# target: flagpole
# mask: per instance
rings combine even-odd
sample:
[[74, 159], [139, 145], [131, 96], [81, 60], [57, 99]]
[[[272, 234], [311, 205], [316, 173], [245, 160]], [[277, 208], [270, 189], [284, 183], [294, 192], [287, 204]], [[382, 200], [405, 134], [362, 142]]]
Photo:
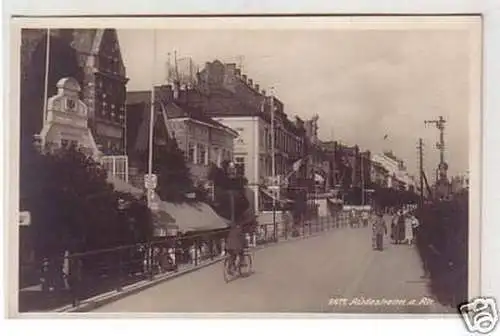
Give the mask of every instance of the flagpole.
[[43, 124], [46, 121], [48, 112], [47, 110], [48, 98], [48, 83], [50, 54], [50, 28], [48, 28], [47, 31], [46, 51], [45, 68], [44, 88], [44, 92], [43, 113]]
[[[157, 31], [153, 30], [153, 60], [151, 77], [152, 79], [152, 87], [150, 107], [150, 113], [149, 136], [149, 148], [148, 163], [148, 178], [151, 183], [151, 179], [153, 167], [153, 130], [154, 126], [155, 104], [155, 75], [156, 53], [156, 32]], [[153, 190], [148, 188], [148, 205], [151, 205], [152, 201], [152, 194]]]

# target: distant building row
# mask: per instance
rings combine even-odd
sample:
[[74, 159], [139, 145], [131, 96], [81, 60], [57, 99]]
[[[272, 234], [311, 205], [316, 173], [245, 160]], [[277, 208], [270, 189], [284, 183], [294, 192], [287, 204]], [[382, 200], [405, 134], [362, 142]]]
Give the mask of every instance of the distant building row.
[[[210, 164], [220, 165], [223, 160], [234, 160], [240, 173], [246, 177], [254, 193], [255, 210], [269, 209], [270, 199], [265, 187], [278, 182], [292, 188], [301, 188], [310, 192], [323, 193], [334, 189], [346, 191], [355, 188], [365, 189], [375, 184], [386, 187], [401, 189], [414, 189], [414, 183], [400, 160], [390, 153], [372, 156], [369, 151], [363, 152], [356, 146], [350, 147], [334, 141], [322, 142], [318, 139], [318, 116], [306, 121], [296, 117], [291, 120], [286, 113], [283, 102], [263, 90], [234, 64], [225, 64], [217, 60], [206, 63], [203, 69], [194, 71], [191, 63], [186, 75], [175, 71], [167, 74], [165, 84], [155, 87], [154, 140], [156, 145], [164, 145], [169, 137], [174, 137], [185, 156], [196, 184], [205, 185]], [[74, 77], [81, 88], [79, 98], [87, 105], [88, 122], [97, 146], [109, 158], [108, 165], [114, 174], [142, 186], [141, 178], [145, 172], [139, 170], [141, 158], [139, 154], [148, 148], [151, 101], [151, 91], [126, 92], [127, 78], [116, 31], [112, 29], [55, 29], [51, 31], [48, 85], [48, 97], [56, 95], [56, 83], [63, 77]], [[21, 143], [31, 142], [34, 134], [39, 134], [43, 127], [43, 110], [47, 30], [30, 29], [22, 31], [21, 58]], [[280, 178], [272, 182], [272, 116], [274, 116], [275, 173]], [[123, 156], [125, 160], [115, 160], [116, 156]], [[74, 141], [68, 133], [66, 141]]]

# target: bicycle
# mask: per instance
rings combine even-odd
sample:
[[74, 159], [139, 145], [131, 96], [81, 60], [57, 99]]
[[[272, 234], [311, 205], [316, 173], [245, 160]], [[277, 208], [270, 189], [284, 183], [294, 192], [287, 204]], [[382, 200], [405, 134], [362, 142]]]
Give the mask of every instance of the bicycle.
[[[252, 257], [250, 251], [246, 250], [243, 253], [243, 259], [237, 256], [231, 264], [231, 255], [227, 255], [224, 261], [224, 265], [223, 269], [225, 282], [227, 283], [233, 279], [239, 277], [248, 276], [252, 272], [253, 266], [253, 262]], [[236, 259], [238, 259], [238, 265], [235, 265]]]

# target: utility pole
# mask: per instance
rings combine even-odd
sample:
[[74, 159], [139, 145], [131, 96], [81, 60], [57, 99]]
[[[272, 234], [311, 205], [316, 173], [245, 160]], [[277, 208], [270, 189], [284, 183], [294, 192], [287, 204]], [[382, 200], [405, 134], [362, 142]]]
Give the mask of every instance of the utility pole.
[[424, 178], [423, 157], [423, 142], [422, 138], [420, 138], [418, 147], [417, 147], [419, 151], [419, 169], [420, 189], [420, 197], [421, 209], [423, 208], [424, 202], [425, 201], [424, 194]]
[[48, 113], [47, 109], [48, 101], [48, 79], [49, 75], [50, 59], [50, 50], [51, 30], [47, 28], [46, 52], [44, 78], [44, 86], [43, 117], [43, 124], [45, 124], [47, 117]]
[[436, 145], [436, 147], [440, 152], [440, 162], [438, 167], [439, 173], [439, 180], [443, 181], [447, 181], [447, 175], [448, 165], [445, 161], [445, 146], [444, 133], [446, 120], [441, 116], [436, 120], [428, 120], [424, 121], [425, 125], [429, 124], [433, 124], [438, 129], [440, 134], [439, 141]]

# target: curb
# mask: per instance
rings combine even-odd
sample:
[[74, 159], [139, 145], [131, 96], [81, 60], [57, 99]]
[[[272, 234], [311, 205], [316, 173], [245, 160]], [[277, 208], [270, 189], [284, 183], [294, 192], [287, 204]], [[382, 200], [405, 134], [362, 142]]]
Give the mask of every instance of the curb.
[[[142, 280], [136, 283], [124, 286], [120, 292], [114, 291], [108, 292], [82, 301], [79, 306], [74, 307], [70, 304], [48, 312], [63, 313], [68, 313], [89, 312], [103, 306], [132, 295], [157, 285], [180, 276], [191, 273], [215, 264], [225, 259], [225, 256], [218, 256], [212, 260], [205, 262], [193, 267], [189, 267], [185, 269], [175, 272], [158, 276], [152, 280]], [[283, 243], [287, 243], [317, 237], [322, 234], [331, 232], [338, 228], [334, 227], [327, 230], [316, 232], [306, 236], [302, 236], [285, 239], [277, 242], [260, 245], [250, 248], [251, 251], [256, 251], [280, 245]]]
[[202, 263], [196, 266], [187, 268], [183, 270], [159, 276], [151, 280], [142, 280], [136, 283], [123, 287], [122, 291], [118, 292], [114, 291], [102, 294], [98, 296], [84, 300], [78, 307], [73, 307], [71, 304], [52, 311], [58, 313], [88, 312], [110, 303], [132, 295], [157, 285], [164, 282], [178, 277], [198, 270], [204, 268], [222, 261], [225, 258], [220, 256], [210, 261]]

